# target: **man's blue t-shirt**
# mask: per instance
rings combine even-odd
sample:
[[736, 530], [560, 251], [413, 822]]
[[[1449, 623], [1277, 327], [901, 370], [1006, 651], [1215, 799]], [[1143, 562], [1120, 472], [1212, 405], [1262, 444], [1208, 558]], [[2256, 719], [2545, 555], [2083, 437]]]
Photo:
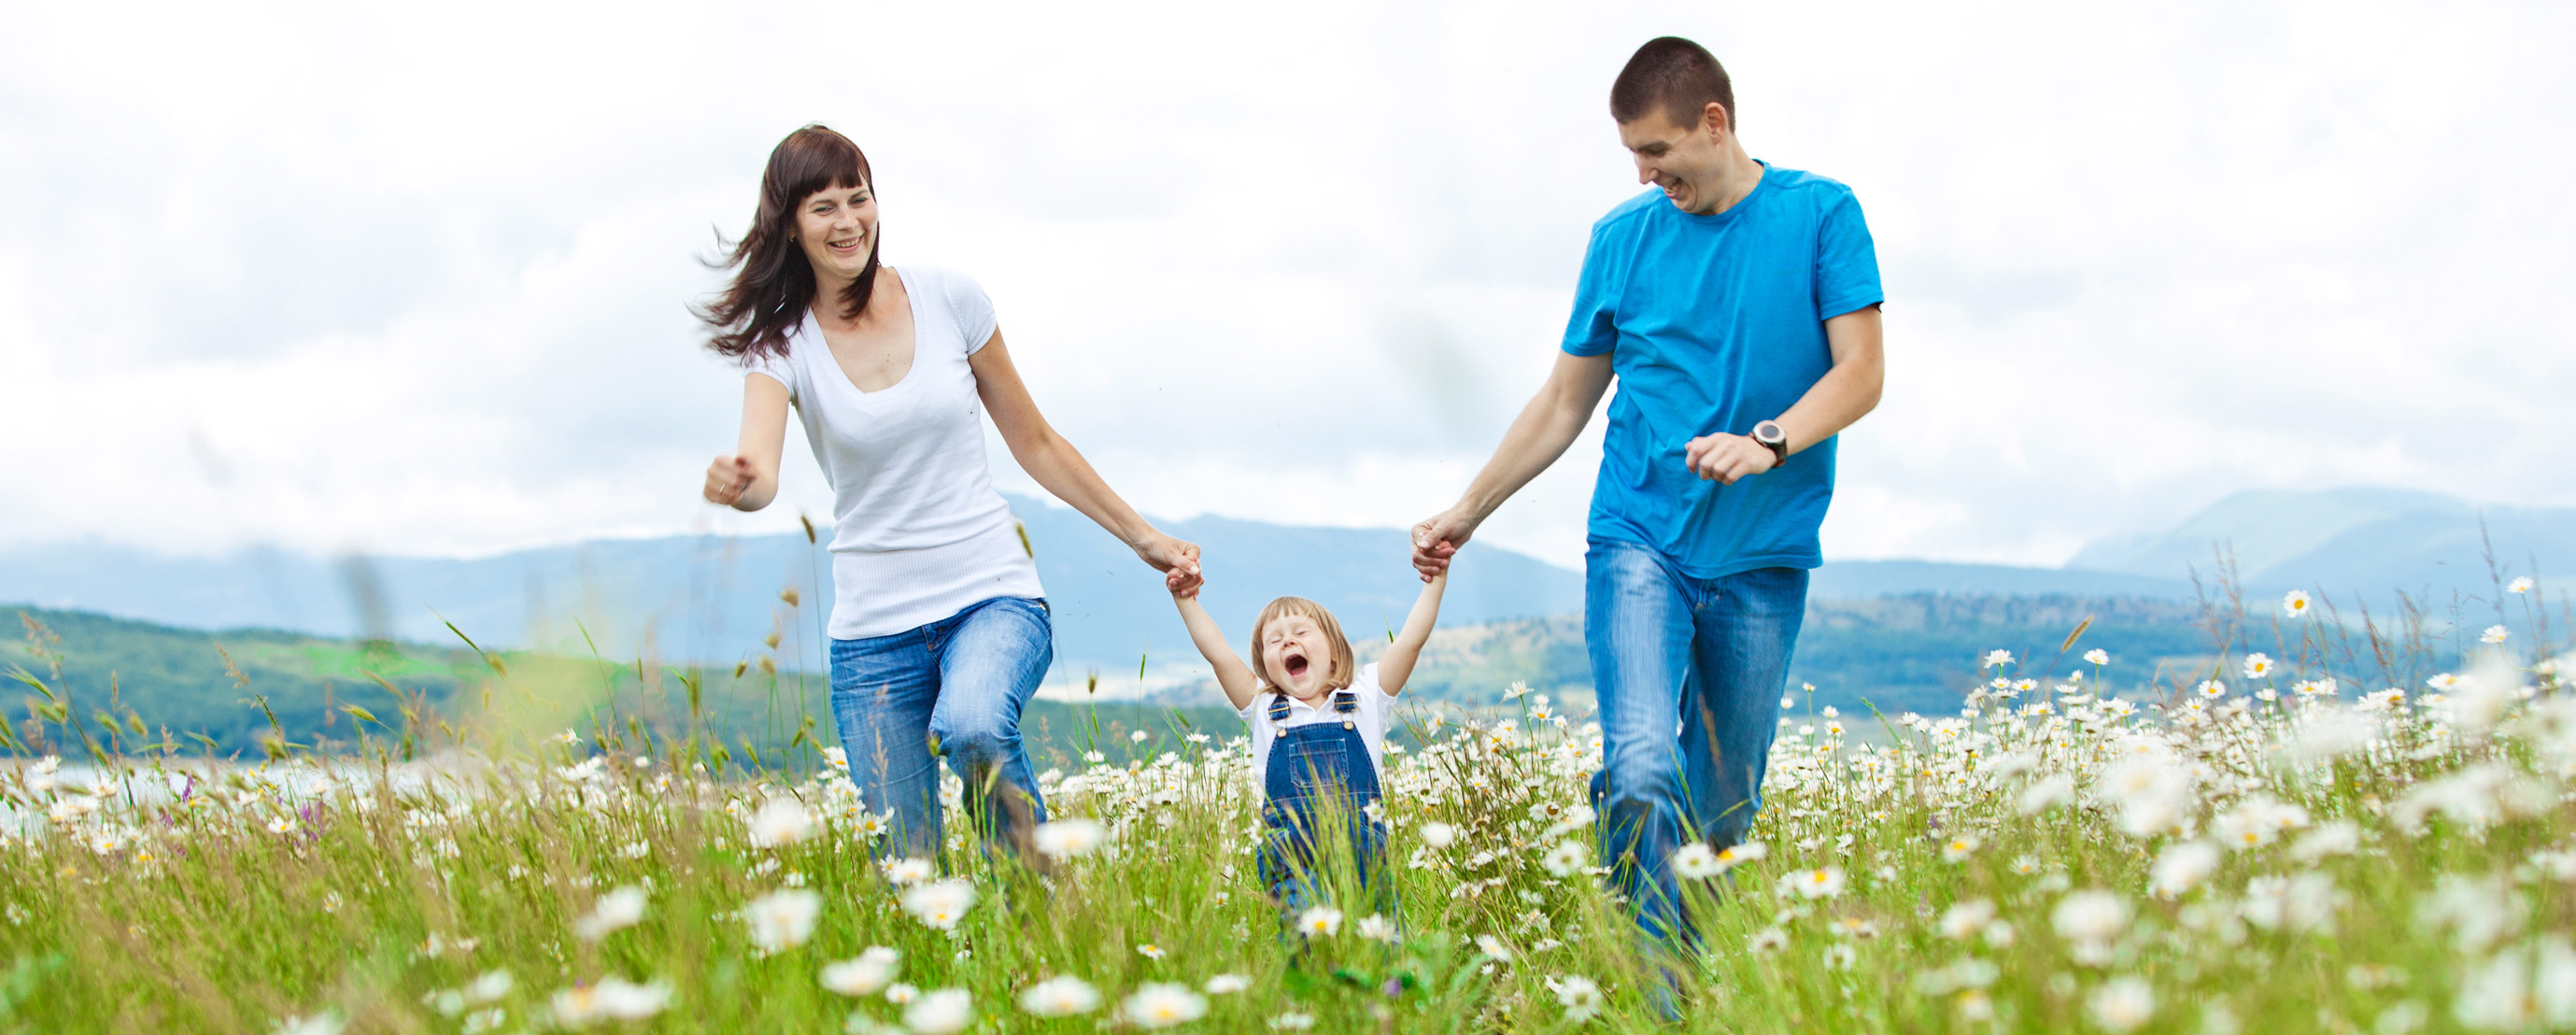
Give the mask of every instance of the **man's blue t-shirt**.
[[1712, 578], [1765, 567], [1813, 568], [1821, 564], [1818, 533], [1833, 487], [1834, 440], [1817, 443], [1773, 470], [1726, 485], [1700, 479], [1686, 467], [1685, 447], [1692, 438], [1720, 432], [1741, 434], [1791, 408], [1832, 366], [1823, 321], [1882, 302], [1874, 247], [1858, 204], [1847, 186], [1821, 176], [1769, 166], [1753, 191], [1726, 211], [1711, 215], [1685, 214], [1654, 188], [1623, 204], [1594, 225], [1563, 350], [1580, 357], [1610, 353], [1617, 381], [1589, 521], [1590, 536], [1651, 546], [1691, 576]]

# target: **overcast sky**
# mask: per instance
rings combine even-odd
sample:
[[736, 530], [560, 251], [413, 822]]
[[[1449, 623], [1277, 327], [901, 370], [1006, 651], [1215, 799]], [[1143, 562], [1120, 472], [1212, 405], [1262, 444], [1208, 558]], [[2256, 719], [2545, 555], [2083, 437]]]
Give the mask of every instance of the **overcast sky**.
[[[2576, 504], [2576, 230], [2572, 5], [2183, 2], [2108, 7], [2051, 2], [1708, 5], [1294, 4], [1238, 15], [1230, 5], [553, 5], [469, 2], [18, 5], [0, 47], [0, 545], [87, 538], [195, 553], [264, 542], [320, 552], [475, 553], [597, 536], [780, 529], [831, 504], [800, 440], [773, 513], [739, 517], [696, 500], [700, 471], [733, 441], [741, 378], [707, 352], [685, 307], [717, 282], [699, 260], [747, 224], [769, 147], [811, 120], [854, 136], [879, 173], [888, 262], [958, 267], [983, 281], [1042, 408], [1147, 513], [1405, 525], [1449, 503], [1552, 362], [1590, 222], [1638, 189], [1605, 110], [1608, 81], [1639, 42], [1669, 32], [1707, 44], [1735, 75], [1744, 140], [1754, 156], [1851, 184], [1875, 234], [1887, 297], [1887, 401], [1846, 437], [1826, 553], [2056, 564], [2093, 536], [2162, 525], [2245, 487], [2410, 486], [2502, 503]], [[1598, 447], [1594, 433], [1486, 528], [1486, 538], [1573, 564]], [[996, 448], [1004, 486], [1034, 489]]]

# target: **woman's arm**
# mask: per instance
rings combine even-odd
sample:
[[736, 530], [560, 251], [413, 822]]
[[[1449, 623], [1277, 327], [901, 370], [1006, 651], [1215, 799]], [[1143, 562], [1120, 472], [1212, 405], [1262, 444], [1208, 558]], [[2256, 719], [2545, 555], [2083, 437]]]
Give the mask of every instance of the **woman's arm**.
[[1166, 574], [1167, 588], [1176, 594], [1194, 594], [1200, 582], [1199, 547], [1161, 533], [1122, 500], [1098, 475], [1077, 450], [1048, 424], [1019, 376], [998, 330], [969, 360], [976, 379], [978, 394], [1016, 461], [1040, 486], [1087, 516], [1127, 544], [1145, 562]]
[[1175, 594], [1174, 599], [1195, 645], [1213, 669], [1220, 685], [1234, 708], [1239, 712], [1251, 703], [1258, 691], [1258, 684], [1251, 671], [1226, 642], [1220, 629], [1198, 600], [1193, 589], [1188, 595]]
[[703, 494], [708, 501], [744, 511], [758, 511], [775, 499], [790, 397], [787, 387], [766, 374], [746, 374], [744, 401], [736, 454], [717, 456], [708, 471]]
[[1397, 694], [1406, 682], [1435, 626], [1447, 575], [1445, 569], [1426, 583], [1406, 621], [1378, 662], [1378, 681], [1382, 690], [1390, 696]]

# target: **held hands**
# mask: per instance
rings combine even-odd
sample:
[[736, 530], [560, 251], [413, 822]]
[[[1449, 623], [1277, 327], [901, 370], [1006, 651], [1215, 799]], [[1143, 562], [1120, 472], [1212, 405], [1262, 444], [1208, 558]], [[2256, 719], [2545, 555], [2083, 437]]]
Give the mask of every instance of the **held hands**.
[[1744, 477], [1765, 472], [1773, 468], [1777, 459], [1771, 450], [1747, 436], [1721, 433], [1693, 439], [1686, 445], [1686, 466], [1703, 480], [1715, 480], [1730, 486]]
[[749, 459], [739, 456], [726, 455], [716, 457], [708, 469], [703, 495], [709, 502], [733, 507], [757, 480], [757, 472]]
[[1445, 574], [1457, 550], [1467, 542], [1475, 528], [1475, 522], [1459, 508], [1443, 512], [1413, 526], [1411, 561], [1421, 579], [1427, 583]]
[[1164, 573], [1167, 588], [1175, 598], [1189, 599], [1196, 596], [1203, 580], [1199, 562], [1200, 546], [1155, 531], [1144, 541], [1134, 546], [1134, 550], [1142, 560]]

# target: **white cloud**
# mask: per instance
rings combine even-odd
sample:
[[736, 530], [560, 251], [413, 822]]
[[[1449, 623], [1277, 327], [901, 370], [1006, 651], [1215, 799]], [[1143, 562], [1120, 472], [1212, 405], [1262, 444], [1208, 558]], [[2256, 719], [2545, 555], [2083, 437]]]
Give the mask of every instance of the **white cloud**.
[[[0, 64], [0, 459], [23, 490], [0, 494], [0, 543], [92, 536], [198, 552], [259, 539], [330, 551], [473, 552], [603, 534], [792, 525], [792, 509], [745, 519], [694, 502], [698, 469], [731, 443], [738, 384], [700, 348], [684, 306], [715, 282], [696, 261], [746, 218], [766, 149], [801, 121], [828, 121], [868, 147], [882, 185], [892, 260], [968, 269], [994, 293], [1014, 353], [1050, 416], [1142, 509], [1401, 525], [1451, 498], [1548, 367], [1589, 221], [1636, 189], [1603, 112], [1607, 81], [1635, 43], [1662, 31], [1693, 35], [1729, 61], [1754, 153], [1852, 183], [1870, 214], [1888, 290], [1892, 374], [1886, 405], [1848, 435], [1828, 553], [2054, 562], [2094, 535], [2167, 521], [2241, 487], [2392, 483], [2525, 503], [2576, 503], [2575, 434], [2553, 406], [2576, 385], [2576, 308], [2557, 282], [2576, 256], [2576, 210], [2557, 181], [2576, 155], [2554, 127], [2576, 92], [2555, 48], [2576, 17], [2559, 5], [2177, 4], [2122, 10], [2005, 2], [1591, 12], [1572, 5], [1314, 5], [1254, 16], [1196, 4], [1131, 9], [595, 6], [58, 5], [15, 17]], [[1484, 533], [1559, 561], [1577, 559], [1598, 429]], [[791, 468], [788, 506], [829, 511], [814, 471]]]

